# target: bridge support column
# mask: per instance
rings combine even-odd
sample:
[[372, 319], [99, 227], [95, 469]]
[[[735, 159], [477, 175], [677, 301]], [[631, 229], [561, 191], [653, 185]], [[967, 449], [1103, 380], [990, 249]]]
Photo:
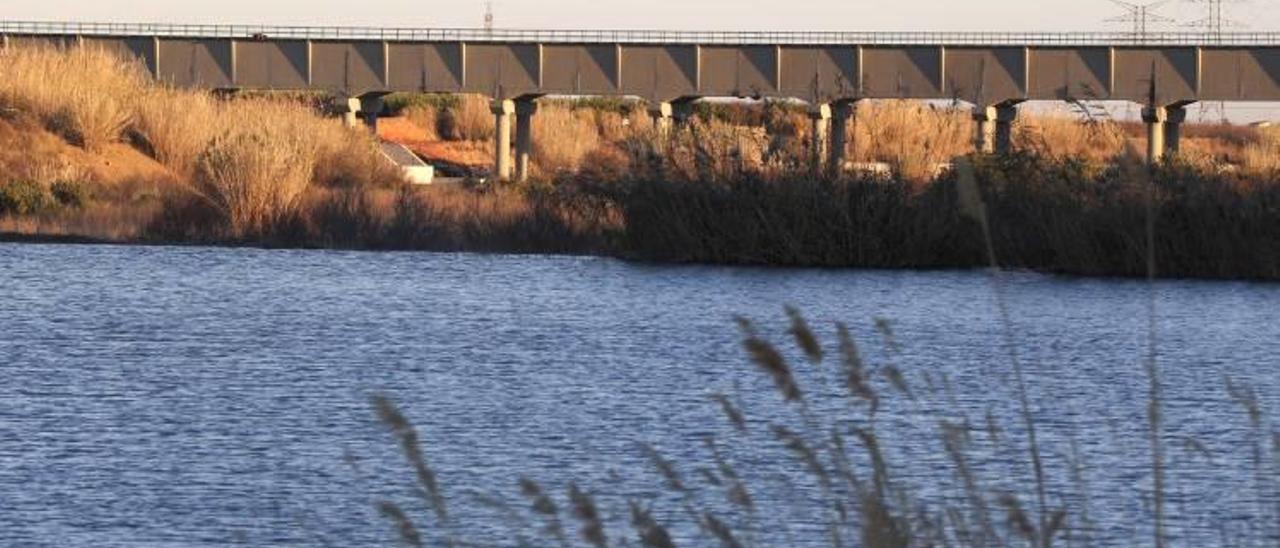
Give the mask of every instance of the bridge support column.
[[811, 147], [811, 159], [813, 172], [816, 177], [822, 176], [829, 161], [830, 155], [830, 141], [829, 137], [831, 125], [832, 111], [830, 104], [819, 104], [812, 107], [809, 113], [812, 122]]
[[974, 109], [973, 116], [975, 123], [975, 151], [981, 154], [1007, 154], [1011, 152], [1013, 147], [1013, 125], [1018, 115], [1018, 107], [1014, 104], [1003, 104], [994, 106], [978, 107]]
[[655, 130], [659, 137], [665, 138], [670, 135], [674, 110], [672, 104], [668, 102], [662, 102], [651, 104], [649, 108], [649, 113], [653, 121]]
[[344, 98], [340, 98], [336, 104], [336, 109], [342, 116], [344, 125], [349, 128], [355, 128], [359, 126], [359, 113], [361, 109], [361, 102], [359, 98], [353, 97], [348, 97]]
[[515, 101], [516, 129], [516, 179], [521, 182], [527, 181], [529, 174], [530, 160], [533, 142], [533, 132], [532, 121], [538, 110], [538, 105], [533, 99], [523, 99]]
[[996, 107], [976, 107], [973, 112], [973, 118], [976, 130], [974, 143], [975, 151], [979, 154], [994, 154], [996, 147], [996, 118], [998, 114]]
[[849, 160], [849, 147], [853, 140], [852, 137], [857, 128], [850, 128], [850, 122], [856, 120], [857, 103], [853, 101], [842, 101], [836, 103], [832, 108], [833, 115], [831, 140], [830, 159], [828, 168], [833, 176], [840, 177], [844, 172]]
[[511, 119], [515, 111], [515, 102], [510, 100], [494, 100], [491, 106], [491, 110], [495, 116], [495, 168], [493, 176], [496, 181], [510, 181], [512, 164], [511, 151]]
[[1181, 125], [1185, 122], [1187, 114], [1186, 110], [1184, 106], [1171, 106], [1166, 107], [1165, 136], [1166, 153], [1175, 155], [1180, 151], [1181, 131]]
[[365, 125], [372, 134], [377, 135], [378, 118], [384, 106], [384, 93], [370, 93], [359, 96], [358, 100], [360, 103], [360, 112], [363, 116]]
[[1150, 164], [1157, 164], [1163, 161], [1168, 150], [1166, 140], [1166, 125], [1169, 121], [1169, 111], [1166, 107], [1151, 106], [1143, 109], [1142, 114], [1142, 120], [1146, 124], [1148, 141], [1147, 145], [1147, 159]]
[[1013, 150], [1013, 127], [1018, 115], [1018, 109], [1016, 105], [1010, 104], [1001, 105], [996, 108], [995, 133], [995, 150], [997, 154], [1005, 155], [1010, 154]]

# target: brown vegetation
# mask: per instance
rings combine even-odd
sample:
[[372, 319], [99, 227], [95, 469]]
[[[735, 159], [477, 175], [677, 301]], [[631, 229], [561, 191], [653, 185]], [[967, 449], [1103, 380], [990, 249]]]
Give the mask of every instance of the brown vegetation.
[[[136, 67], [97, 50], [75, 47], [65, 50], [9, 48], [0, 69], [11, 77], [0, 83], [0, 139], [13, 144], [0, 152], [0, 180], [16, 206], [4, 215], [7, 230], [76, 233], [91, 237], [215, 243], [611, 254], [653, 260], [795, 265], [903, 267], [969, 267], [981, 264], [981, 253], [963, 242], [974, 227], [956, 215], [954, 175], [944, 167], [971, 149], [972, 123], [966, 109], [901, 101], [871, 101], [860, 105], [849, 152], [854, 162], [885, 162], [892, 172], [816, 179], [810, 175], [812, 122], [801, 104], [775, 101], [701, 104], [692, 120], [660, 135], [638, 102], [545, 100], [535, 120], [535, 183], [497, 188], [493, 185], [403, 191], [399, 171], [379, 157], [373, 138], [320, 115], [312, 97], [219, 97], [149, 83]], [[983, 191], [991, 199], [996, 247], [1017, 266], [1082, 274], [1135, 274], [1141, 271], [1134, 245], [1142, 183], [1124, 165], [1138, 127], [1097, 117], [1085, 123], [1062, 117], [1024, 116], [1016, 128], [1016, 156], [979, 160]], [[1215, 126], [1187, 126], [1184, 152], [1158, 173], [1161, 251], [1166, 275], [1280, 278], [1274, 242], [1280, 132]], [[384, 136], [408, 143], [414, 150], [470, 169], [492, 161], [493, 116], [487, 99], [477, 96], [405, 96], [395, 98], [402, 117], [383, 124]], [[66, 210], [56, 205], [54, 184], [86, 188], [87, 204]], [[147, 191], [131, 194], [109, 190], [121, 179]], [[97, 102], [61, 90], [93, 89]], [[146, 166], [120, 173], [119, 163]]]

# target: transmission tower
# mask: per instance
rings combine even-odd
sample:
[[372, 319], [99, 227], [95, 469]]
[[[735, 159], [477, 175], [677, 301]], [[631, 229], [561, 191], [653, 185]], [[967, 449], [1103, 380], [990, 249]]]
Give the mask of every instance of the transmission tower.
[[489, 35], [494, 31], [494, 15], [492, 2], [486, 2], [486, 9], [484, 17], [484, 29]]
[[[1185, 2], [1203, 5], [1208, 12], [1204, 18], [1188, 23], [1185, 26], [1201, 29], [1207, 34], [1209, 39], [1216, 43], [1223, 43], [1225, 29], [1244, 26], [1244, 25], [1227, 17], [1226, 14], [1225, 3], [1240, 3], [1247, 0], [1184, 0]], [[1225, 105], [1225, 101], [1214, 103], [1201, 103], [1200, 108], [1201, 123], [1212, 120], [1224, 123], [1228, 123]]]
[[1240, 3], [1246, 0], [1183, 0], [1189, 3], [1204, 5], [1207, 12], [1206, 17], [1189, 23], [1185, 26], [1200, 28], [1220, 42], [1226, 28], [1245, 26], [1238, 22], [1230, 19], [1226, 16], [1225, 5], [1229, 3]]
[[1132, 37], [1137, 42], [1144, 42], [1147, 36], [1150, 27], [1157, 24], [1173, 22], [1173, 19], [1158, 14], [1154, 11], [1172, 0], [1161, 0], [1144, 4], [1137, 4], [1121, 0], [1109, 0], [1126, 11], [1124, 15], [1106, 19], [1107, 22], [1131, 23], [1132, 27]]

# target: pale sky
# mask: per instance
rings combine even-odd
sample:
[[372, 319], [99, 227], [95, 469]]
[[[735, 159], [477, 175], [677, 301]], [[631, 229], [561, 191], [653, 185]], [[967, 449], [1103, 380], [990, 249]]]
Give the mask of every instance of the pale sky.
[[[1017, 31], [1129, 30], [1123, 23], [1107, 23], [1102, 20], [1124, 12], [1107, 0], [794, 0], [767, 2], [736, 0], [494, 0], [496, 26], [506, 28], [544, 28], [563, 29], [638, 28], [684, 30], [970, 30]], [[482, 0], [214, 0], [0, 0], [0, 17], [11, 20], [59, 20], [129, 22], [162, 22], [431, 27], [481, 27], [486, 3]], [[1229, 5], [1231, 18], [1249, 23], [1245, 31], [1280, 31], [1280, 0], [1252, 0]], [[1157, 11], [1182, 22], [1202, 18], [1204, 6], [1189, 0], [1172, 0]], [[1156, 28], [1187, 30], [1175, 23]]]

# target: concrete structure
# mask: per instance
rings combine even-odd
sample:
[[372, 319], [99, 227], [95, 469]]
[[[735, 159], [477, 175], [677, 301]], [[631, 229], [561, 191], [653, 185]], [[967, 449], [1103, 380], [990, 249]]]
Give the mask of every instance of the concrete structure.
[[409, 182], [416, 185], [428, 185], [433, 183], [435, 174], [434, 167], [428, 164], [414, 154], [408, 148], [396, 143], [384, 142], [379, 144], [379, 149], [384, 158], [401, 169], [402, 173]]
[[500, 100], [493, 101], [492, 110], [495, 116], [495, 163], [494, 178], [501, 181], [510, 180], [512, 163], [511, 152], [511, 119], [516, 110], [515, 102], [510, 100]]
[[1013, 136], [1013, 125], [1018, 115], [1017, 102], [1010, 101], [996, 106], [976, 107], [973, 112], [976, 133], [975, 138], [975, 150], [980, 153], [991, 154], [1007, 154], [1012, 150]]
[[529, 176], [530, 159], [533, 145], [533, 129], [532, 120], [537, 111], [537, 104], [533, 98], [525, 98], [516, 102], [516, 179], [522, 182], [527, 180]]
[[[726, 33], [621, 31], [540, 31], [334, 28], [0, 22], [2, 43], [86, 44], [138, 57], [155, 78], [177, 85], [221, 89], [325, 90], [346, 97], [372, 97], [395, 91], [480, 93], [504, 99], [495, 104], [495, 113], [507, 128], [512, 114], [523, 119], [505, 97], [532, 98], [550, 94], [635, 96], [649, 101], [661, 129], [689, 116], [691, 101], [706, 97], [798, 98], [841, 119], [840, 105], [876, 98], [957, 99], [976, 104], [976, 143], [981, 151], [1007, 151], [1016, 104], [1032, 100], [1129, 100], [1149, 106], [1154, 146], [1162, 137], [1176, 148], [1180, 108], [1197, 101], [1280, 101], [1280, 33], [1153, 33], [1139, 38], [1129, 33]], [[510, 131], [498, 130], [498, 173], [511, 176]], [[814, 162], [837, 162], [843, 148], [821, 142], [814, 149], [830, 147], [832, 153]], [[1162, 156], [1165, 147], [1152, 146], [1152, 160]], [[819, 114], [814, 123], [825, 127], [830, 120]], [[519, 126], [516, 141], [529, 149]], [[372, 109], [360, 104], [368, 122]], [[838, 128], [833, 139], [846, 139]]]

